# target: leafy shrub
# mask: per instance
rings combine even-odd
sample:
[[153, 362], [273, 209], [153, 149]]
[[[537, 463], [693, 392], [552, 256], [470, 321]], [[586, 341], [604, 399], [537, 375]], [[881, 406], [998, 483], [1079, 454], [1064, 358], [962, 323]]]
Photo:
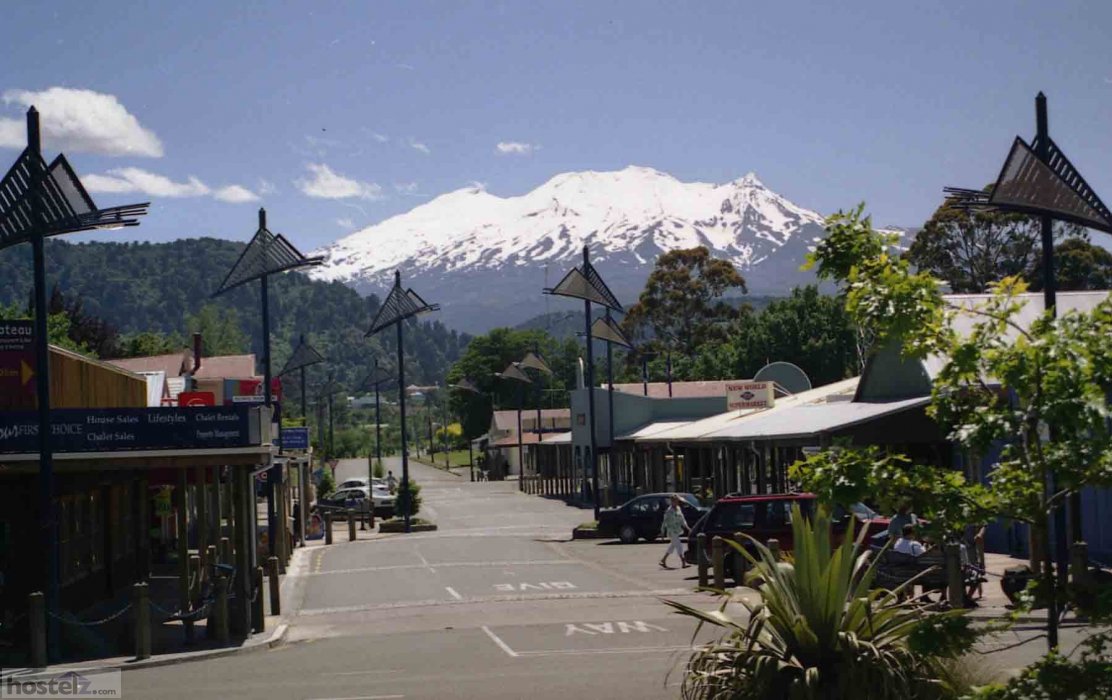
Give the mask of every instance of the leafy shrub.
[[331, 469], [327, 465], [322, 468], [322, 475], [318, 487], [318, 491], [317, 498], [325, 498], [336, 490], [336, 482]]
[[421, 487], [414, 479], [409, 479], [408, 484], [408, 493], [400, 481], [395, 501], [395, 511], [398, 516], [403, 516], [408, 512], [411, 518], [419, 512], [422, 500], [420, 496]]
[[925, 618], [919, 605], [898, 600], [905, 585], [891, 591], [871, 588], [876, 569], [862, 550], [863, 534], [855, 539], [851, 529], [840, 546], [831, 548], [831, 520], [825, 509], [820, 509], [812, 525], [793, 507], [794, 563], [779, 562], [765, 546], [751, 539], [756, 555], [734, 542], [735, 549], [752, 564], [746, 581], [759, 581], [760, 602], [750, 603], [740, 596], [735, 600], [748, 610], [748, 619], [736, 619], [726, 607], [733, 598], [726, 593], [719, 610], [706, 611], [673, 601], [664, 601], [683, 614], [725, 630], [718, 641], [698, 647], [691, 656], [682, 686], [684, 699], [790, 700], [858, 699], [863, 700], [932, 700], [956, 696], [944, 680], [943, 654], [959, 655], [969, 648], [960, 642], [968, 625], [935, 623], [938, 618], [958, 618], [963, 611], [952, 611], [933, 616], [927, 635], [942, 636], [953, 632], [959, 641], [940, 640], [933, 652], [917, 652], [910, 640]]

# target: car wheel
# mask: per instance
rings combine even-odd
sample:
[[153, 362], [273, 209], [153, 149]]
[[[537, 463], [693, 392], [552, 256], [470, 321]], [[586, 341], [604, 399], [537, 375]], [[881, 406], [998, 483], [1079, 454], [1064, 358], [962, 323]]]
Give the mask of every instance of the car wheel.
[[619, 531], [619, 539], [624, 544], [634, 544], [637, 540], [637, 534], [635, 529], [630, 525], [623, 525]]
[[645, 540], [650, 543], [657, 541], [659, 538], [657, 532], [646, 531], [642, 533], [641, 537]]

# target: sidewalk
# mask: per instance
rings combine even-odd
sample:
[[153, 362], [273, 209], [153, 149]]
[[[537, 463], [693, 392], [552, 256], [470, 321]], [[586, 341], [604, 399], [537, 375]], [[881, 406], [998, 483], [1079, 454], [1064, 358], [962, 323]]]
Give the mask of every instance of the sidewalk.
[[[295, 549], [286, 573], [280, 577], [281, 615], [272, 615], [269, 585], [265, 580], [260, 595], [264, 596], [264, 631], [238, 641], [234, 638], [227, 647], [207, 637], [205, 619], [201, 619], [194, 623], [193, 643], [187, 643], [182, 621], [157, 623], [177, 609], [177, 578], [153, 577], [149, 584], [152, 607], [152, 656], [139, 662], [132, 654], [107, 656], [81, 660], [71, 660], [42, 669], [21, 677], [25, 680], [53, 677], [65, 672], [78, 670], [90, 672], [150, 668], [274, 648], [284, 642], [288, 629], [288, 620], [295, 616], [301, 599], [314, 543]], [[63, 636], [80, 635], [85, 648], [123, 649], [133, 644], [130, 592], [126, 595], [81, 612], [83, 620], [93, 620], [97, 625], [61, 623]], [[113, 606], [117, 611], [98, 620], [96, 616]]]

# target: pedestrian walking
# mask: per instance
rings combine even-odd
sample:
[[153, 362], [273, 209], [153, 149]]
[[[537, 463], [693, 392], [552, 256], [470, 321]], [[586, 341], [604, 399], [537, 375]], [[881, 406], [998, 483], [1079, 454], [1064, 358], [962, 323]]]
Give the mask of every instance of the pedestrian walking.
[[391, 494], [395, 494], [397, 490], [398, 482], [396, 478], [393, 474], [392, 471], [388, 471], [388, 475], [386, 481], [388, 489]]
[[667, 565], [667, 558], [674, 551], [680, 560], [682, 569], [689, 566], [684, 558], [681, 536], [690, 531], [680, 506], [680, 497], [674, 494], [670, 498], [670, 504], [663, 516], [661, 528], [661, 535], [667, 537], [669, 541], [668, 548], [659, 563], [662, 568], [672, 568]]

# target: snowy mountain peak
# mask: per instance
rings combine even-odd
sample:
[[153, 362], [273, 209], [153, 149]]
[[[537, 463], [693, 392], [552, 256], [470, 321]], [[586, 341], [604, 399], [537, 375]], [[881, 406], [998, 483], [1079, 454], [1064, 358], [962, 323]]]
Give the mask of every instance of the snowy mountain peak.
[[[442, 194], [410, 211], [351, 234], [315, 253], [325, 255], [325, 264], [309, 273], [318, 278], [343, 281], [365, 291], [379, 291], [388, 285], [394, 268], [401, 268], [406, 278], [423, 280], [422, 296], [445, 304], [464, 303], [473, 292], [475, 304], [497, 305], [490, 297], [494, 283], [516, 278], [537, 288], [509, 290], [512, 302], [539, 292], [538, 271], [561, 270], [576, 264], [583, 245], [590, 245], [593, 260], [615, 289], [639, 289], [658, 254], [669, 250], [705, 245], [716, 255], [733, 261], [746, 277], [753, 292], [761, 294], [766, 271], [772, 286], [790, 285], [806, 250], [822, 232], [820, 214], [796, 205], [768, 188], [751, 172], [729, 183], [684, 182], [654, 168], [632, 165], [617, 171], [587, 171], [559, 173], [532, 191], [503, 198], [475, 185]], [[442, 288], [451, 298], [436, 298], [429, 284]], [[627, 279], [618, 279], [608, 269], [620, 270]]]

